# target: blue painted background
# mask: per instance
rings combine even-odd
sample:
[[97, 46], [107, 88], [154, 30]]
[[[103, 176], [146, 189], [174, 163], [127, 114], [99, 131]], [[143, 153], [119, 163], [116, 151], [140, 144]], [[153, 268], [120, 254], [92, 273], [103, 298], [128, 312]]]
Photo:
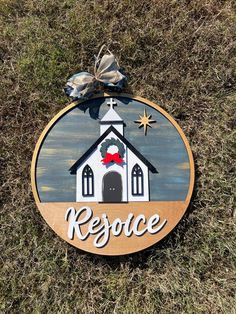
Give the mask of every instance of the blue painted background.
[[[124, 134], [134, 147], [140, 151], [157, 169], [159, 173], [155, 174], [150, 173], [150, 200], [166, 201], [177, 200], [185, 200], [188, 190], [190, 174], [188, 155], [184, 144], [179, 134], [173, 125], [162, 114], [143, 103], [125, 98], [120, 97], [116, 99], [118, 105], [114, 108], [123, 119], [126, 125]], [[40, 198], [42, 202], [71, 202], [75, 201], [76, 189], [75, 175], [71, 175], [68, 170], [73, 164], [99, 137], [100, 131], [99, 118], [102, 118], [109, 108], [106, 104], [107, 100], [103, 98], [99, 100], [90, 100], [83, 104], [80, 108], [76, 107], [60, 119], [50, 131], [44, 141], [38, 156], [36, 175], [37, 186]], [[143, 115], [145, 107], [148, 114], [151, 114], [156, 123], [152, 124], [152, 128], [148, 128], [147, 136], [144, 136], [143, 128], [139, 129], [137, 124], [133, 121], [139, 119], [139, 115]]]

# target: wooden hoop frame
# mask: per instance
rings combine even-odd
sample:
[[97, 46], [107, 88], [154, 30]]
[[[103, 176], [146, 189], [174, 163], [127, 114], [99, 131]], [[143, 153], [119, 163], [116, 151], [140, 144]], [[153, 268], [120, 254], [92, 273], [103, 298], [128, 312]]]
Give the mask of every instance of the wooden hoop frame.
[[[89, 99], [95, 99], [105, 97], [121, 97], [130, 98], [136, 100], [145, 104], [157, 110], [169, 120], [172, 125], [176, 128], [182, 139], [185, 145], [186, 149], [188, 153], [190, 169], [190, 176], [188, 192], [185, 201], [183, 202], [181, 211], [178, 215], [178, 221], [171, 222], [173, 226], [168, 228], [168, 230], [161, 235], [157, 241], [149, 245], [145, 245], [142, 249], [146, 248], [155, 243], [165, 236], [175, 227], [182, 217], [187, 209], [189, 205], [191, 198], [194, 186], [195, 175], [194, 168], [194, 162], [192, 152], [188, 141], [185, 135], [180, 127], [176, 121], [163, 109], [158, 105], [142, 97], [136, 96], [131, 94], [119, 93], [102, 93], [94, 96]], [[43, 142], [47, 135], [50, 130], [59, 119], [69, 111], [78, 106], [86, 100], [82, 100], [74, 102], [68, 105], [52, 118], [43, 131], [40, 136], [35, 147], [32, 159], [31, 170], [31, 182], [33, 195], [37, 205], [40, 209], [41, 213], [48, 224], [46, 217], [45, 210], [43, 215], [41, 210], [44, 203], [41, 203], [37, 189], [36, 176], [36, 170], [38, 155]], [[102, 252], [100, 253], [90, 247], [90, 245], [80, 248], [87, 251], [98, 254], [105, 255], [119, 255], [115, 251]], [[60, 232], [53, 229], [58, 235], [71, 244], [77, 247], [72, 241], [68, 241], [65, 237], [60, 230]], [[132, 253], [141, 250], [141, 249], [133, 250], [135, 249], [129, 250], [127, 249], [122, 255]], [[173, 209], [175, 206], [177, 202], [173, 202]], [[154, 202], [150, 202], [150, 206], [153, 206]]]

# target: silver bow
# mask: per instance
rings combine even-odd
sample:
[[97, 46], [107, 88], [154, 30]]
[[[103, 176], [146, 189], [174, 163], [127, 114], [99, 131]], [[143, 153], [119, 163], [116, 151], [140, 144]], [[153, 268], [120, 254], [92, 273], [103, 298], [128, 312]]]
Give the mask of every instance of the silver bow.
[[101, 53], [105, 46], [104, 44], [100, 50], [98, 54], [95, 58], [94, 75], [87, 72], [81, 72], [73, 75], [68, 81], [65, 88], [65, 91], [67, 95], [73, 98], [73, 100], [81, 98], [86, 98], [91, 96], [97, 89], [99, 85], [102, 86], [117, 90], [121, 90], [126, 80], [126, 76], [119, 71], [120, 67], [114, 55], [107, 49], [109, 54], [105, 54], [100, 58]]

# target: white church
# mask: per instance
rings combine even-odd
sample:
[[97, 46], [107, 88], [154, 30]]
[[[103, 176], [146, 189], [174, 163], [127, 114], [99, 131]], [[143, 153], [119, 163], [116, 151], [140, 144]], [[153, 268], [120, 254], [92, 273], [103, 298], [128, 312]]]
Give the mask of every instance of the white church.
[[149, 201], [149, 170], [153, 173], [157, 173], [156, 169], [124, 136], [124, 122], [114, 109], [114, 106], [118, 104], [111, 97], [107, 103], [110, 108], [100, 121], [100, 136], [96, 142], [77, 160], [69, 170], [72, 175], [76, 175], [76, 202], [97, 202], [116, 203], [134, 201]]

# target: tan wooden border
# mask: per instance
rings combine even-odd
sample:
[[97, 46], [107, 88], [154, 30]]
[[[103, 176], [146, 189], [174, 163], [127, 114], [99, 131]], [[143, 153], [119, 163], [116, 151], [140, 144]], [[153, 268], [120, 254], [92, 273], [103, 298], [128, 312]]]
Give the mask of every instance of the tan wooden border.
[[[153, 239], [154, 242], [149, 244], [145, 244], [141, 249], [144, 249], [157, 242], [172, 230], [176, 225], [182, 217], [188, 206], [190, 202], [194, 186], [194, 163], [192, 154], [190, 146], [187, 139], [182, 130], [176, 121], [163, 109], [158, 105], [144, 98], [137, 96], [129, 94], [120, 93], [102, 93], [90, 98], [90, 99], [94, 99], [104, 97], [125, 97], [133, 99], [141, 102], [155, 109], [165, 116], [172, 124], [178, 131], [184, 143], [188, 153], [190, 168], [190, 177], [188, 193], [184, 202], [172, 202], [173, 208], [181, 208], [178, 214], [175, 212], [176, 218], [172, 217], [173, 219], [169, 228], [155, 240]], [[33, 195], [37, 205], [39, 208], [45, 220], [47, 221], [48, 214], [44, 205], [49, 204], [47, 208], [51, 208], [53, 213], [55, 205], [61, 206], [60, 203], [42, 203], [41, 204], [36, 185], [36, 172], [37, 160], [40, 149], [43, 142], [49, 131], [53, 126], [64, 114], [85, 101], [77, 101], [70, 104], [60, 111], [48, 124], [43, 131], [38, 140], [34, 151], [32, 160], [31, 169], [31, 180]], [[90, 245], [84, 247], [80, 247], [79, 245], [67, 240], [64, 235], [62, 231], [58, 232], [58, 230], [54, 230], [60, 236], [73, 245], [80, 248], [93, 253], [105, 255], [121, 255], [112, 250], [111, 254], [109, 249], [101, 252], [96, 252], [98, 251], [92, 249]], [[122, 254], [128, 254], [140, 250], [140, 249], [134, 250], [133, 248], [130, 252], [128, 249]], [[150, 202], [150, 208], [152, 207], [154, 202]], [[163, 208], [167, 205], [162, 204]], [[159, 202], [160, 205], [165, 202]]]

